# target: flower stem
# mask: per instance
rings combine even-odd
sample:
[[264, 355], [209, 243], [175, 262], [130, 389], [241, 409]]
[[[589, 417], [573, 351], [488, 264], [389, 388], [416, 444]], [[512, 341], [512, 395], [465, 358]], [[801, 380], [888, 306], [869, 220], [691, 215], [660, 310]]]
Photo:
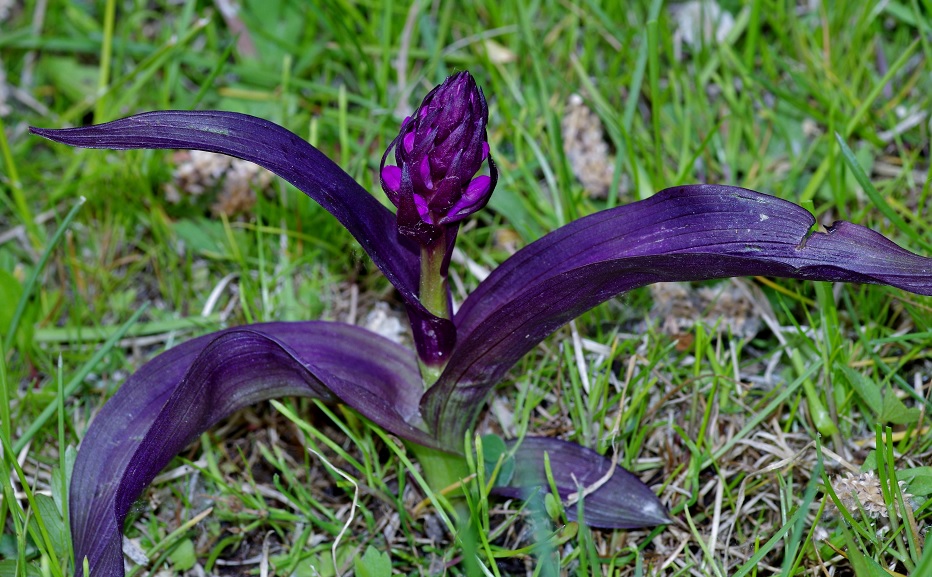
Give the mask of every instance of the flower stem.
[[444, 242], [438, 242], [430, 246], [421, 247], [421, 262], [419, 296], [421, 303], [433, 314], [442, 318], [450, 319], [449, 300], [449, 287], [447, 277], [441, 274], [442, 266], [446, 251], [446, 246]]
[[443, 371], [443, 366], [435, 366], [425, 363], [422, 359], [418, 359], [418, 363], [422, 379], [425, 389], [429, 389], [434, 383], [436, 383]]
[[[446, 242], [440, 241], [428, 246], [421, 246], [421, 261], [419, 295], [419, 299], [427, 310], [438, 317], [447, 319], [451, 318], [450, 307], [450, 294], [448, 281], [446, 276], [443, 272], [443, 263], [446, 253]], [[445, 363], [432, 363], [419, 359], [420, 369], [425, 388], [428, 388], [436, 382], [442, 373]]]

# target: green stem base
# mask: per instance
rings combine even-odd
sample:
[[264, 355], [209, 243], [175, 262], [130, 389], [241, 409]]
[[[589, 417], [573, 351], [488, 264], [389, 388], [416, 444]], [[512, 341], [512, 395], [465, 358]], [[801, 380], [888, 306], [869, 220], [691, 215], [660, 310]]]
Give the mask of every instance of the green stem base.
[[449, 500], [454, 508], [460, 523], [467, 521], [469, 517], [468, 507], [462, 496], [462, 487], [457, 487], [448, 491], [444, 491], [466, 479], [470, 474], [466, 459], [462, 455], [453, 454], [408, 442], [407, 447], [415, 456], [421, 465], [424, 478], [432, 492], [436, 494], [441, 494]]

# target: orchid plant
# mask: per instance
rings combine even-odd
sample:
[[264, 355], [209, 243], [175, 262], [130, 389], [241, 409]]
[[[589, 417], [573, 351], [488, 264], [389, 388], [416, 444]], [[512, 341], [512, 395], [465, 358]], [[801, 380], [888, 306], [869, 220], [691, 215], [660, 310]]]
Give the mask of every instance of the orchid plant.
[[[95, 418], [81, 444], [70, 487], [71, 527], [78, 566], [86, 556], [92, 576], [123, 575], [122, 528], [134, 500], [179, 451], [219, 420], [244, 407], [280, 396], [305, 396], [348, 405], [376, 425], [406, 441], [420, 463], [430, 485], [439, 489], [467, 476], [464, 441], [470, 434], [489, 394], [518, 360], [561, 326], [591, 308], [626, 291], [659, 281], [683, 281], [752, 275], [882, 284], [932, 296], [932, 259], [910, 253], [871, 229], [841, 221], [813, 233], [811, 213], [793, 203], [739, 187], [700, 184], [666, 189], [645, 200], [583, 217], [528, 245], [500, 264], [455, 311], [447, 279], [450, 260], [460, 223], [485, 206], [498, 180], [487, 140], [488, 106], [471, 74], [460, 71], [431, 91], [391, 143], [381, 161], [380, 184], [397, 211], [393, 213], [322, 153], [290, 131], [259, 118], [228, 112], [155, 111], [95, 126], [57, 130], [31, 128], [34, 133], [71, 146], [118, 149], [146, 148], [207, 150], [249, 160], [284, 178], [328, 210], [348, 229], [400, 294], [410, 319], [415, 351], [356, 326], [322, 321], [264, 323], [231, 328], [191, 340], [157, 356], [132, 375]], [[581, 497], [585, 523], [599, 528], [634, 528], [668, 523], [668, 514], [653, 492], [637, 478], [596, 452], [559, 439], [528, 437], [508, 445], [515, 473], [497, 478], [495, 492], [517, 498], [555, 488], [561, 499]], [[577, 507], [567, 507], [566, 516], [575, 518]], [[552, 485], [545, 480], [546, 454]]]

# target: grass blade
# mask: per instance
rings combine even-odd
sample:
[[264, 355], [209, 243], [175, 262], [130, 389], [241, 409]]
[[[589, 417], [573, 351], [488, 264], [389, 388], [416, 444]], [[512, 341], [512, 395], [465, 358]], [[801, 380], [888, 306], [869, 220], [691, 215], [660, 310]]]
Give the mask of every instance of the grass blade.
[[44, 269], [54, 248], [58, 243], [86, 200], [84, 197], [80, 197], [74, 206], [68, 213], [47, 245], [32, 273], [25, 284], [21, 297], [17, 305], [8, 330], [3, 341], [3, 350], [10, 350], [27, 305], [39, 276]]

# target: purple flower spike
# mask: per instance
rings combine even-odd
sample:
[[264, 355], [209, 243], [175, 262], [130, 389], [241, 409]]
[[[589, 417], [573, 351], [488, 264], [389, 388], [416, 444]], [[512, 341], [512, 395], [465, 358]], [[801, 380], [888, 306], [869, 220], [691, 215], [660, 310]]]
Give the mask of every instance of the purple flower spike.
[[[483, 94], [468, 71], [453, 75], [429, 93], [413, 116], [405, 119], [399, 135], [386, 150], [381, 163], [381, 185], [389, 199], [397, 208], [398, 231], [426, 247], [442, 236], [442, 228], [461, 220], [485, 206], [497, 182], [497, 170], [489, 154], [486, 131], [488, 108]], [[489, 164], [489, 174], [473, 178], [486, 160]], [[396, 165], [384, 165], [393, 149]]]

